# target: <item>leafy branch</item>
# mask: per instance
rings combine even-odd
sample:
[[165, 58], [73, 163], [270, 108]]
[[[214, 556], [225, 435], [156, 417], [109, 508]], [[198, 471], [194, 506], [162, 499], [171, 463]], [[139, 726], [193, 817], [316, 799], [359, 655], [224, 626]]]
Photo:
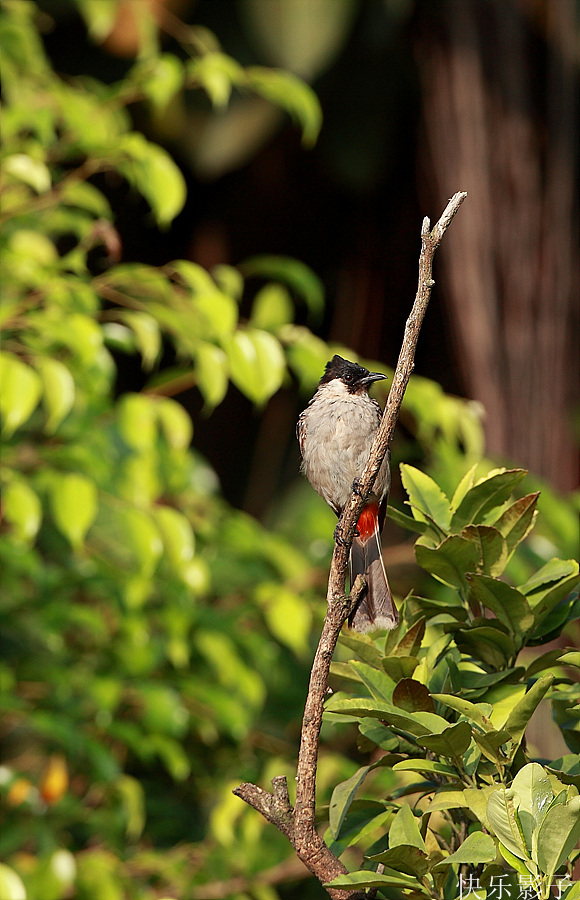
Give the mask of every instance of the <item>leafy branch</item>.
[[[288, 837], [300, 858], [324, 885], [347, 870], [327, 846], [315, 828], [315, 796], [317, 759], [324, 701], [326, 696], [331, 662], [341, 628], [359, 598], [364, 584], [357, 579], [349, 596], [344, 591], [349, 554], [357, 521], [365, 499], [369, 494], [393, 436], [405, 390], [414, 367], [414, 358], [420, 330], [433, 287], [432, 268], [434, 254], [452, 220], [467, 194], [461, 191], [452, 197], [438, 222], [431, 231], [428, 217], [423, 220], [421, 234], [422, 244], [419, 262], [419, 276], [417, 293], [406, 327], [401, 350], [380, 427], [374, 440], [366, 466], [356, 490], [352, 493], [339, 522], [339, 538], [334, 547], [327, 592], [327, 613], [312, 668], [303, 720], [297, 770], [296, 804], [292, 810], [285, 776], [277, 776], [272, 780], [273, 792], [269, 793], [254, 785], [245, 783], [235, 789], [234, 793], [258, 811]], [[363, 896], [359, 891], [332, 889], [328, 893], [336, 900]]]

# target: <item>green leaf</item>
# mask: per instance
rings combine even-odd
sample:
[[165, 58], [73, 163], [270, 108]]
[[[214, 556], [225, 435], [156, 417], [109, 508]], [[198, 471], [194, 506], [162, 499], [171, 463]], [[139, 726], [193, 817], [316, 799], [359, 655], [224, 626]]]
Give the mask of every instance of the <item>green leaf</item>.
[[152, 513], [162, 538], [166, 556], [175, 570], [181, 572], [194, 555], [194, 535], [190, 524], [183, 514], [177, 510], [167, 506], [157, 506]]
[[432, 699], [456, 711], [486, 731], [492, 730], [491, 722], [487, 714], [489, 706], [482, 704], [475, 704], [461, 697], [448, 694], [442, 694], [432, 693]]
[[510, 733], [513, 743], [511, 758], [515, 755], [516, 750], [523, 738], [525, 730], [530, 719], [535, 710], [551, 686], [555, 677], [551, 674], [546, 674], [538, 679], [524, 696], [517, 704], [509, 715], [505, 723], [504, 728]]
[[472, 488], [476, 469], [478, 464], [474, 463], [471, 467], [464, 475], [456, 488], [451, 501], [451, 506], [452, 512], [456, 510], [469, 490]]
[[478, 551], [480, 560], [478, 566], [478, 571], [486, 575], [499, 576], [504, 570], [508, 557], [507, 544], [499, 531], [492, 526], [478, 525], [470, 525], [462, 530], [461, 536], [473, 542]]
[[402, 844], [395, 847], [391, 847], [387, 850], [379, 854], [373, 855], [369, 858], [376, 862], [380, 862], [388, 868], [407, 875], [413, 875], [420, 879], [426, 874], [430, 867], [429, 860], [425, 851], [416, 846]]
[[471, 741], [471, 728], [467, 722], [460, 722], [450, 726], [440, 733], [417, 737], [417, 743], [434, 753], [451, 758], [461, 758], [469, 746]]
[[158, 359], [162, 349], [160, 329], [157, 320], [146, 312], [128, 311], [123, 310], [120, 314], [121, 319], [131, 328], [135, 335], [137, 346], [142, 358], [142, 362], [144, 370], [150, 370]]
[[226, 395], [229, 383], [228, 372], [228, 360], [226, 354], [221, 348], [208, 342], [200, 341], [196, 349], [195, 357], [196, 361], [196, 374], [198, 386], [208, 407], [213, 408], [220, 404]]
[[37, 495], [27, 482], [16, 480], [8, 483], [3, 489], [2, 504], [2, 512], [7, 523], [11, 525], [17, 538], [24, 542], [32, 542], [39, 529], [42, 519], [42, 506]]
[[165, 110], [170, 102], [183, 86], [185, 74], [183, 64], [174, 54], [165, 53], [145, 62], [149, 68], [148, 75], [142, 83], [142, 91], [151, 102], [156, 110], [161, 111]]
[[150, 143], [140, 133], [134, 132], [122, 136], [119, 142], [119, 149], [128, 159], [120, 164], [121, 171], [145, 198], [149, 203], [159, 225], [168, 225], [182, 209], [186, 198], [186, 188], [185, 181], [181, 172], [167, 152], [157, 145]]
[[488, 821], [495, 834], [505, 846], [517, 857], [524, 860], [530, 859], [520, 827], [518, 823], [515, 809], [519, 798], [516, 793], [503, 787], [499, 787], [489, 796], [487, 810]]
[[[521, 591], [527, 596], [536, 592], [540, 588], [553, 583], [558, 582], [570, 576], [578, 573], [578, 563], [575, 559], [565, 560], [553, 558], [532, 575], [525, 584], [521, 586]], [[534, 601], [529, 601], [532, 605]]]
[[393, 771], [403, 771], [420, 772], [429, 774], [444, 775], [450, 777], [457, 778], [457, 771], [452, 767], [446, 764], [432, 760], [431, 759], [412, 759], [402, 760], [392, 765]]
[[365, 766], [358, 769], [350, 778], [336, 786], [333, 791], [329, 807], [329, 823], [332, 835], [336, 840], [339, 836], [341, 828], [347, 813], [354, 798], [370, 769], [370, 766]]
[[386, 674], [376, 668], [358, 660], [351, 660], [349, 666], [376, 699], [391, 702], [396, 683]]
[[362, 870], [338, 876], [331, 881], [322, 885], [326, 888], [382, 888], [391, 887], [403, 889], [411, 889], [417, 891], [422, 891], [427, 897], [431, 896], [415, 878], [395, 872], [391, 874], [386, 873], [380, 874], [365, 870]]
[[433, 713], [435, 712], [434, 702], [428, 689], [421, 683], [410, 678], [403, 678], [397, 684], [392, 693], [392, 701], [394, 705], [408, 712], [425, 711]]
[[4, 177], [7, 175], [33, 188], [36, 193], [40, 194], [50, 190], [51, 186], [51, 176], [50, 171], [44, 162], [22, 153], [18, 153], [9, 156], [4, 159], [2, 165]]
[[451, 520], [451, 531], [456, 532], [461, 531], [467, 524], [485, 524], [485, 517], [505, 502], [519, 482], [528, 474], [522, 469], [499, 469], [492, 471], [467, 492], [453, 516]]
[[540, 826], [538, 837], [538, 863], [542, 871], [550, 877], [554, 874], [567, 859], [580, 837], [580, 796], [575, 796], [564, 805], [560, 804], [553, 805], [548, 809]]
[[566, 599], [571, 592], [580, 581], [580, 577], [577, 572], [556, 583], [547, 589], [535, 591], [527, 595], [529, 604], [533, 611], [536, 623], [542, 623], [560, 602]]
[[190, 446], [193, 434], [192, 420], [181, 404], [171, 398], [158, 398], [154, 408], [161, 429], [166, 440], [170, 447], [176, 450], [185, 450]]
[[473, 737], [477, 745], [484, 755], [488, 759], [495, 763], [503, 763], [507, 762], [506, 756], [501, 753], [500, 749], [505, 743], [509, 741], [511, 736], [509, 732], [505, 730], [494, 730], [483, 733], [483, 734], [476, 731], [473, 732]]
[[[257, 276], [282, 282], [287, 285], [300, 297], [304, 300], [313, 318], [318, 321], [324, 312], [324, 287], [317, 275], [305, 264], [289, 257], [263, 254], [254, 256], [243, 262], [239, 268], [245, 277], [253, 277]], [[316, 366], [319, 379], [324, 363]], [[328, 352], [324, 343], [320, 342], [317, 346], [324, 348], [324, 355]]]
[[403, 679], [411, 678], [418, 664], [418, 657], [402, 656], [394, 656], [392, 657], [385, 657], [382, 661], [382, 667], [393, 682], [397, 683]]
[[451, 516], [449, 500], [438, 485], [426, 474], [415, 467], [402, 463], [400, 467], [402, 483], [408, 495], [414, 517], [420, 521], [427, 521], [426, 516], [431, 517], [444, 533], [448, 530]]
[[517, 637], [516, 643], [519, 649], [525, 640], [525, 633], [534, 625], [534, 615], [525, 597], [521, 592], [505, 583], [487, 575], [468, 574], [467, 579], [470, 586], [470, 597], [494, 613], [498, 619], [507, 626], [511, 634]]
[[469, 628], [462, 628], [455, 633], [455, 642], [461, 651], [481, 661], [497, 670], [507, 668], [517, 651], [512, 637], [504, 632], [501, 628], [491, 624], [484, 626], [474, 626]]
[[412, 532], [422, 534], [425, 532], [428, 526], [426, 522], [421, 522], [417, 519], [407, 515], [394, 506], [391, 505], [387, 506], [386, 517], [401, 527]]
[[[263, 609], [266, 623], [271, 633], [282, 645], [286, 646], [299, 658], [304, 658], [309, 648], [309, 637], [312, 625], [312, 616], [310, 608], [304, 599], [289, 587], [271, 582], [263, 582], [257, 587], [256, 596]], [[288, 622], [292, 622], [292, 628], [288, 629]]]
[[74, 473], [66, 474], [54, 473], [51, 480], [50, 493], [50, 502], [51, 510], [56, 526], [76, 550], [81, 549], [86, 533], [96, 517], [98, 506], [98, 493], [94, 482], [82, 475]]
[[572, 784], [580, 790], [580, 756], [577, 754], [568, 754], [556, 760], [546, 767], [549, 771], [557, 775], [559, 781], [565, 784]]
[[388, 656], [417, 656], [420, 649], [425, 632], [426, 626], [426, 621], [425, 617], [421, 617], [407, 630], [402, 626], [387, 633], [385, 648], [385, 654]]
[[418, 543], [415, 544], [415, 553], [418, 564], [440, 581], [459, 590], [467, 591], [468, 585], [465, 573], [477, 570], [479, 562], [479, 553], [473, 542], [457, 535], [452, 535], [447, 538], [436, 548], [430, 548]]
[[480, 832], [473, 832], [467, 836], [458, 849], [458, 850], [441, 860], [437, 864], [437, 868], [449, 865], [461, 865], [465, 864], [474, 866], [491, 862], [496, 858], [497, 851], [495, 842], [491, 836]]
[[35, 371], [16, 357], [7, 353], [0, 353], [0, 410], [3, 420], [2, 430], [5, 437], [9, 437], [22, 425], [29, 419], [36, 407], [40, 398], [42, 386], [41, 380]]
[[118, 6], [116, 0], [77, 0], [77, 4], [83, 17], [85, 20], [91, 37], [96, 43], [100, 43], [109, 35], [112, 30], [118, 15]]
[[529, 763], [521, 768], [512, 782], [512, 790], [516, 792], [519, 799], [517, 805], [519, 822], [526, 845], [533, 859], [537, 862], [537, 843], [539, 827], [554, 797], [550, 779], [539, 763]]
[[230, 362], [231, 378], [235, 385], [255, 403], [262, 404], [270, 398], [281, 386], [285, 369], [285, 359], [279, 342], [266, 331], [249, 330], [239, 331], [226, 341], [225, 348]]
[[462, 808], [468, 806], [464, 794], [462, 790], [453, 785], [445, 785], [437, 790], [426, 811], [429, 814], [436, 811]]
[[73, 407], [75, 398], [75, 385], [74, 380], [68, 368], [62, 362], [50, 357], [40, 357], [35, 362], [35, 366], [40, 375], [43, 385], [43, 403], [47, 412], [47, 418], [45, 428], [48, 433], [53, 433]]
[[562, 665], [580, 667], [580, 651], [569, 651], [558, 657], [558, 662]]
[[214, 107], [221, 110], [228, 104], [233, 86], [244, 83], [246, 79], [244, 69], [231, 56], [215, 51], [205, 53], [197, 58], [189, 60], [186, 64], [186, 75], [205, 90]]
[[506, 541], [509, 559], [516, 548], [525, 538], [533, 527], [536, 514], [536, 505], [541, 492], [536, 492], [527, 495], [514, 502], [500, 517], [494, 524], [496, 529], [500, 532]]
[[401, 845], [417, 847], [425, 853], [426, 849], [425, 843], [420, 831], [417, 819], [408, 804], [404, 804], [397, 813], [392, 822], [389, 832], [389, 847], [393, 848]]
[[247, 84], [253, 90], [270, 101], [286, 110], [294, 120], [302, 126], [302, 139], [304, 146], [309, 148], [315, 145], [322, 123], [322, 110], [318, 99], [314, 91], [303, 81], [295, 75], [287, 71], [271, 69], [252, 65], [245, 70]]
[[151, 449], [157, 439], [157, 411], [155, 402], [152, 398], [142, 394], [131, 393], [123, 396], [119, 401], [117, 407], [117, 425], [121, 436], [127, 445], [134, 450], [145, 451]]
[[284, 286], [277, 284], [267, 284], [257, 293], [253, 303], [250, 324], [254, 327], [275, 332], [284, 325], [293, 322], [294, 308], [289, 292]]

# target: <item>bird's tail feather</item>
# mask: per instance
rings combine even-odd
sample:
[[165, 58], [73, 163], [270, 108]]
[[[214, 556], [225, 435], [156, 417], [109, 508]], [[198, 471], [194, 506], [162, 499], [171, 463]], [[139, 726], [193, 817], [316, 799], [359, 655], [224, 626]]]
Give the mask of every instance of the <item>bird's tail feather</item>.
[[351, 588], [358, 573], [364, 575], [367, 586], [357, 606], [348, 621], [351, 628], [360, 632], [366, 632], [378, 629], [392, 629], [398, 624], [399, 618], [392, 596], [382, 558], [378, 518], [375, 517], [374, 528], [365, 534], [359, 527], [359, 534], [355, 535], [351, 549], [350, 562], [350, 582]]

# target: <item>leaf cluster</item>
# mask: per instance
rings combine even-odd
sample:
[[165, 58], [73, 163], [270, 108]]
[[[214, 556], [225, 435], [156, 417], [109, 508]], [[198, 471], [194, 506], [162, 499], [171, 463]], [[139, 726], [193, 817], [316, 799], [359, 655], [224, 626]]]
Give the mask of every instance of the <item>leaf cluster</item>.
[[[417, 896], [455, 898], [460, 875], [474, 871], [493, 897], [493, 879], [500, 877], [506, 862], [522, 877], [531, 879], [539, 898], [549, 897], [553, 879], [571, 874], [580, 833], [578, 727], [574, 709], [580, 697], [580, 685], [571, 673], [580, 661], [577, 653], [558, 649], [523, 657], [522, 650], [551, 642], [578, 613], [578, 563], [553, 558], [523, 584], [512, 585], [500, 579], [509, 560], [534, 525], [537, 493], [514, 499], [512, 493], [526, 473], [522, 470], [495, 469], [476, 481], [470, 470], [449, 499], [428, 475], [410, 466], [402, 466], [401, 478], [408, 493], [412, 516], [396, 511], [392, 515], [401, 524], [420, 533], [415, 546], [417, 562], [444, 587], [444, 592], [425, 598], [411, 595], [404, 600], [400, 624], [383, 638], [349, 633], [341, 640], [358, 658], [334, 665], [334, 672], [349, 689], [336, 693], [327, 703], [326, 714], [333, 722], [345, 718], [358, 724], [361, 748], [378, 758], [335, 788], [329, 810], [331, 847], [338, 853], [359, 843], [368, 859], [363, 869], [334, 881], [333, 887], [399, 888]], [[564, 738], [573, 752], [545, 767], [529, 760], [525, 735], [530, 718], [545, 697], [558, 707], [566, 702], [567, 717], [558, 716]], [[359, 801], [354, 798], [365, 778], [386, 766], [400, 777], [400, 786], [383, 800]], [[562, 896], [574, 896], [568, 883]]]

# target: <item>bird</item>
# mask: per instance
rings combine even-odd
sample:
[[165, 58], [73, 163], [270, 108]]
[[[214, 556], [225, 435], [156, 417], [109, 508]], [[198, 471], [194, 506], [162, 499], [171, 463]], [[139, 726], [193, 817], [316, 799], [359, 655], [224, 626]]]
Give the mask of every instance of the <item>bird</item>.
[[[314, 395], [298, 419], [297, 432], [302, 460], [301, 469], [310, 483], [339, 517], [357, 485], [369, 456], [372, 443], [380, 424], [382, 412], [378, 402], [369, 396], [369, 388], [377, 381], [387, 377], [383, 374], [371, 371], [356, 363], [335, 354], [327, 364]], [[385, 516], [390, 480], [390, 452], [388, 450], [373, 487], [359, 516], [350, 554], [350, 582], [351, 588], [358, 573], [365, 576], [366, 587], [355, 609], [348, 617], [349, 626], [356, 631], [364, 633], [379, 629], [393, 629], [398, 623], [398, 615], [389, 586], [381, 550], [381, 531]]]

